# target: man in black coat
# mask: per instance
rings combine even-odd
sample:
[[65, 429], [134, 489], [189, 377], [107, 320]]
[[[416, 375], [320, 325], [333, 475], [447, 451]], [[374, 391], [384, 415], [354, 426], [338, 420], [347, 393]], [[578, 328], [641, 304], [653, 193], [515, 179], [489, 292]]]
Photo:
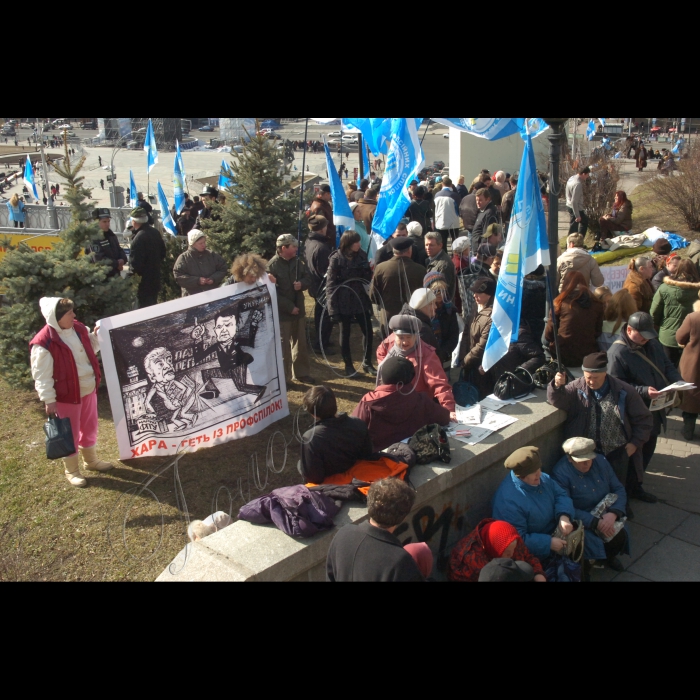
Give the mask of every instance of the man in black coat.
[[131, 220], [133, 225], [134, 237], [131, 247], [130, 268], [141, 277], [137, 295], [140, 309], [156, 305], [158, 301], [158, 295], [161, 289], [161, 266], [166, 257], [166, 248], [162, 236], [158, 231], [148, 224], [148, 213], [143, 208], [139, 207], [131, 212]]
[[373, 484], [368, 495], [369, 522], [357, 526], [349, 525], [340, 530], [332, 544], [327, 559], [327, 577], [329, 582], [421, 582], [425, 580], [412, 556], [404, 549], [394, 532], [411, 512], [415, 501], [415, 493], [405, 482], [398, 479], [386, 479]]
[[[671, 384], [682, 380], [680, 373], [667, 356], [658, 338], [651, 315], [641, 312], [632, 315], [627, 324], [622, 327], [619, 340], [615, 342], [609, 352], [609, 375], [633, 386], [649, 408], [653, 400], [661, 396], [660, 391]], [[654, 424], [650, 438], [642, 450], [644, 471], [646, 471], [654, 454], [662, 427], [665, 429], [667, 424], [665, 410], [653, 411]], [[630, 494], [633, 498], [652, 503], [657, 501], [656, 497], [645, 492], [640, 485], [638, 491]]]
[[127, 257], [120, 245], [116, 236], [111, 230], [111, 213], [109, 209], [98, 209], [93, 214], [94, 218], [98, 220], [99, 225], [102, 232], [102, 236], [91, 241], [89, 248], [85, 250], [86, 255], [90, 255], [93, 262], [98, 263], [106, 260], [111, 263], [111, 268], [108, 273], [108, 277], [114, 277], [120, 274], [127, 262]]
[[477, 250], [482, 241], [485, 236], [487, 230], [490, 225], [500, 223], [500, 219], [496, 205], [492, 200], [491, 192], [487, 189], [482, 189], [476, 192], [476, 202], [479, 212], [471, 234], [472, 250]]
[[154, 222], [152, 217], [153, 207], [148, 201], [143, 193], [139, 191], [138, 196], [136, 207], [144, 210], [147, 214], [148, 218], [147, 222], [149, 226], [153, 226]]
[[333, 243], [328, 236], [328, 220], [320, 215], [311, 215], [308, 223], [310, 230], [305, 246], [305, 257], [307, 265], [313, 279], [313, 284], [309, 288], [309, 295], [315, 299], [314, 320], [317, 341], [312, 347], [317, 352], [324, 350], [328, 354], [333, 323], [327, 313], [324, 315], [326, 295], [325, 296], [326, 278], [329, 266], [329, 258], [333, 251]]

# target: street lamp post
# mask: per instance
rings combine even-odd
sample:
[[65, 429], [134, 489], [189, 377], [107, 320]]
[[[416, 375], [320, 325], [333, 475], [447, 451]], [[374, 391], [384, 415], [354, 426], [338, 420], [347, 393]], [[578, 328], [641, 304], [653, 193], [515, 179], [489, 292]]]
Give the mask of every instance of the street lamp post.
[[116, 208], [117, 206], [117, 195], [114, 168], [114, 163], [116, 155], [122, 148], [122, 142], [131, 138], [132, 134], [125, 135], [118, 140], [112, 153], [110, 168], [111, 179], [110, 194], [110, 203], [111, 207]]
[[44, 147], [43, 128], [40, 125], [39, 118], [37, 118], [37, 131], [42, 128], [42, 131], [39, 137], [39, 143], [42, 162], [42, 166], [44, 181], [44, 185], [46, 189], [45, 195], [48, 201], [47, 202], [50, 228], [54, 230], [58, 230], [58, 217], [54, 202], [51, 195], [47, 164]]

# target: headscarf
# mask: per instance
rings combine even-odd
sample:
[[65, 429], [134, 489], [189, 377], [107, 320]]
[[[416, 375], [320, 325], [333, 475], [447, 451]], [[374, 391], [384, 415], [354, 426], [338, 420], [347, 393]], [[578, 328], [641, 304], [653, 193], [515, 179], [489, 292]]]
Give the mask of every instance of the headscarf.
[[481, 532], [481, 538], [486, 552], [490, 559], [495, 559], [501, 558], [510, 545], [520, 537], [516, 529], [511, 524], [501, 521], [491, 521], [482, 527]]

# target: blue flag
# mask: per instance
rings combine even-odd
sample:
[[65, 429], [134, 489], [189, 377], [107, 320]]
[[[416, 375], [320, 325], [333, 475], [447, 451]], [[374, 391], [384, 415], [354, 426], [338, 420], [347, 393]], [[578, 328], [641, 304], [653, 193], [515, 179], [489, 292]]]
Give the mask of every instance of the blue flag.
[[133, 171], [130, 171], [130, 197], [132, 205], [135, 207], [138, 200], [138, 190], [136, 186], [134, 178]]
[[592, 142], [597, 132], [595, 123], [592, 118], [588, 125], [586, 132], [587, 139]]
[[231, 170], [229, 165], [224, 159], [221, 166], [221, 171], [218, 184], [218, 189], [223, 190], [228, 189], [232, 183], [231, 174]]
[[23, 179], [25, 184], [28, 188], [33, 194], [34, 198], [39, 201], [38, 193], [35, 179], [33, 167], [29, 156], [27, 156], [25, 170]]
[[414, 118], [393, 118], [392, 122], [390, 146], [381, 192], [374, 219], [373, 230], [382, 240], [382, 245], [395, 231], [398, 224], [405, 215], [411, 202], [406, 186], [407, 182], [415, 178], [425, 162]]
[[464, 131], [478, 137], [493, 141], [519, 134], [525, 138], [526, 124], [531, 138], [535, 138], [548, 127], [542, 118], [432, 118], [438, 123]]
[[333, 222], [336, 227], [336, 246], [339, 247], [341, 237], [344, 232], [355, 228], [355, 221], [343, 186], [331, 154], [329, 146], [325, 144], [326, 165], [328, 170], [333, 204]]
[[159, 204], [161, 211], [161, 216], [163, 224], [166, 230], [174, 236], [178, 235], [177, 229], [170, 212], [170, 208], [165, 194], [159, 180], [157, 186], [157, 193]]
[[174, 165], [173, 182], [175, 206], [176, 213], [180, 214], [184, 208], [185, 204], [185, 171], [179, 144], [179, 141], [176, 141], [176, 152]]
[[151, 118], [149, 120], [144, 146], [144, 150], [147, 155], [147, 172], [150, 173], [153, 168], [158, 162], [158, 154], [154, 132]]
[[503, 262], [498, 282], [492, 317], [493, 321], [482, 364], [483, 369], [487, 371], [496, 365], [507, 353], [511, 344], [517, 341], [521, 316], [523, 283], [525, 276], [532, 273], [541, 265], [547, 266], [551, 264], [546, 222], [535, 158], [531, 138], [527, 136], [506, 247], [504, 251]]

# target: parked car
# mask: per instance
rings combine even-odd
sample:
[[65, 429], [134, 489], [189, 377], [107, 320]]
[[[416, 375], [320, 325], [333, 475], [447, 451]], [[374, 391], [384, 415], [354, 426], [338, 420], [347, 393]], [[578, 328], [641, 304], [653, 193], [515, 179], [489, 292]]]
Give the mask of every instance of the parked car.
[[328, 138], [339, 138], [343, 135], [341, 131], [335, 131], [327, 134]]
[[205, 132], [210, 133], [214, 131], [214, 127], [207, 125], [204, 126], [199, 128], [198, 131], [201, 132]]
[[343, 136], [341, 141], [345, 144], [359, 144], [359, 138], [356, 136]]

